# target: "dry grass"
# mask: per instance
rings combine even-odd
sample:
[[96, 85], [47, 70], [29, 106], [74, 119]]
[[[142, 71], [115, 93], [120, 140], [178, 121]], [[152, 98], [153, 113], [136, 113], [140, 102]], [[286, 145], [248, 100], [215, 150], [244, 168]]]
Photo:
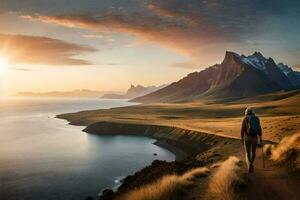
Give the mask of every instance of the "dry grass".
[[275, 145], [271, 144], [266, 144], [264, 145], [263, 146], [263, 152], [267, 155], [271, 155], [273, 150], [275, 147]]
[[287, 164], [290, 169], [294, 170], [298, 170], [297, 165], [299, 164], [300, 156], [300, 132], [297, 133], [286, 137], [282, 139], [280, 143], [275, 147], [271, 147], [270, 150], [271, 154], [270, 159], [279, 163], [283, 164]]
[[212, 168], [219, 168], [222, 164], [222, 162], [217, 162], [213, 164], [209, 167]]
[[239, 165], [240, 160], [236, 157], [231, 156], [225, 161], [221, 164], [219, 164], [214, 167], [218, 167], [217, 171], [211, 179], [209, 183], [207, 193], [205, 199], [231, 200], [236, 199], [237, 199], [237, 195], [235, 194], [235, 190], [236, 186], [242, 183], [242, 180], [238, 175], [237, 173], [239, 169], [238, 163]]
[[185, 173], [181, 176], [179, 177], [183, 180], [193, 181], [196, 178], [207, 176], [209, 172], [209, 169], [204, 167], [205, 168], [196, 168], [189, 171]]
[[289, 136], [288, 136], [282, 139], [281, 141], [272, 151], [271, 159], [276, 161], [285, 159], [286, 157], [287, 152], [292, 149], [299, 150], [300, 148], [300, 132], [297, 133], [293, 135]]
[[171, 175], [165, 176], [162, 178], [153, 183], [136, 189], [116, 199], [119, 200], [166, 200], [171, 199], [169, 200], [181, 199], [179, 194], [180, 194], [182, 190], [186, 187], [192, 186], [194, 182], [193, 182], [195, 178], [203, 176], [207, 176], [207, 175], [209, 171], [207, 168], [196, 168], [191, 170], [180, 176], [176, 175]]

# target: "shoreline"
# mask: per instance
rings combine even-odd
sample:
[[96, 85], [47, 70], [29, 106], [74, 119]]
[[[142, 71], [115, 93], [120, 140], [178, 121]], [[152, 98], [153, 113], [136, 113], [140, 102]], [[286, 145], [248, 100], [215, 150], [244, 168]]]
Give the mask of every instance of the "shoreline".
[[175, 161], [179, 161], [183, 160], [189, 156], [191, 156], [188, 153], [179, 148], [172, 145], [168, 143], [168, 141], [162, 139], [160, 140], [155, 139], [157, 140], [153, 143], [153, 144], [169, 151], [175, 155]]
[[181, 128], [177, 127], [173, 127], [161, 125], [145, 124], [129, 123], [109, 121], [101, 121], [94, 123], [89, 124], [84, 121], [73, 120], [67, 116], [69, 114], [56, 115], [56, 119], [57, 118], [69, 121], [69, 125], [78, 126], [83, 126], [85, 127], [82, 131], [89, 134], [102, 135], [131, 135], [148, 137], [157, 140], [152, 144], [159, 146], [168, 150], [173, 153], [176, 157], [176, 161], [181, 161], [189, 157], [194, 156], [198, 154], [207, 150], [221, 141], [227, 143], [238, 139], [223, 136]]
[[[175, 154], [177, 162], [186, 158], [197, 154], [208, 149], [211, 145], [215, 144], [220, 140], [219, 136], [212, 135], [210, 134], [197, 132], [185, 129], [174, 127], [146, 124], [123, 123], [115, 122], [109, 122], [104, 121], [100, 122], [97, 122], [87, 126], [83, 131], [90, 134], [103, 135], [125, 135], [144, 136], [156, 139], [156, 141], [154, 144], [162, 147], [170, 151]], [[199, 137], [194, 137], [196, 133]], [[202, 143], [199, 141], [202, 140]]]
[[[91, 125], [86, 125], [85, 123], [79, 122], [70, 121], [69, 119], [63, 118], [59, 116], [61, 115], [59, 115], [55, 116], [55, 118], [63, 120], [66, 120], [68, 123], [68, 125], [77, 126], [81, 126], [85, 128], [81, 131], [84, 132], [88, 134], [101, 135], [107, 135], [105, 136], [113, 135], [117, 136], [118, 135], [130, 135], [146, 137], [157, 140], [153, 143], [153, 144], [160, 147], [165, 149], [169, 151], [175, 155], [175, 161], [179, 161], [183, 160], [188, 157], [192, 155], [191, 154], [188, 150], [184, 150], [183, 148], [178, 147], [178, 145], [175, 145], [172, 141], [167, 139], [154, 137], [150, 135], [146, 135], [130, 134], [124, 134], [120, 133], [116, 134], [106, 134], [102, 133], [102, 134], [92, 132], [92, 131], [87, 129]], [[113, 122], [111, 123], [119, 124], [121, 123]]]
[[82, 131], [89, 134], [104, 135], [127, 135], [142, 136], [152, 138], [156, 140], [153, 144], [157, 145], [170, 151], [176, 156], [176, 160], [170, 162], [155, 160], [151, 164], [146, 166], [142, 169], [132, 174], [127, 175], [121, 185], [114, 191], [111, 189], [106, 189], [101, 192], [103, 192], [101, 197], [105, 198], [107, 191], [111, 191], [114, 196], [118, 196], [127, 192], [136, 187], [150, 183], [158, 178], [168, 174], [185, 172], [185, 171], [194, 167], [209, 165], [221, 160], [227, 159], [228, 154], [240, 154], [240, 142], [239, 140], [212, 134], [174, 127], [164, 126], [160, 125], [146, 124], [126, 123], [106, 121], [102, 121], [94, 123], [85, 123], [84, 121], [78, 120], [73, 121], [66, 115], [55, 117], [63, 119], [68, 121], [70, 125], [81, 126], [86, 126]]

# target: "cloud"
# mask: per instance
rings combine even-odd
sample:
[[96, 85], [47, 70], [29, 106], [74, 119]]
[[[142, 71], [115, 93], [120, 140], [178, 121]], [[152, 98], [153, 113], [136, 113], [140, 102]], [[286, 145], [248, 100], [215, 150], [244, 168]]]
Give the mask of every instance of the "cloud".
[[8, 57], [11, 62], [19, 64], [34, 64], [57, 65], [88, 65], [93, 64], [88, 61], [83, 59], [73, 58], [84, 53], [89, 53], [97, 51], [93, 47], [87, 46], [70, 43], [64, 41], [46, 37], [32, 36], [22, 35], [0, 34], [0, 53]]
[[19, 71], [33, 71], [31, 69], [23, 68], [9, 68], [10, 70]]
[[[185, 3], [174, 1], [149, 2], [145, 4], [145, 10], [108, 10], [107, 12], [94, 14], [92, 13], [87, 14], [65, 15], [45, 15], [39, 14], [22, 16], [23, 19], [59, 25], [72, 28], [78, 28], [104, 32], [115, 32], [124, 33], [136, 36], [137, 40], [141, 43], [150, 42], [158, 44], [164, 47], [172, 49], [181, 54], [193, 57], [201, 56], [205, 51], [213, 46], [231, 42], [232, 43], [241, 41], [242, 34], [240, 34], [243, 27], [239, 26], [242, 22], [241, 13], [235, 13], [236, 17], [230, 18], [226, 14], [221, 21], [217, 7], [210, 3], [200, 4], [195, 1], [190, 1], [193, 3]], [[251, 24], [248, 24], [246, 33], [251, 31]], [[253, 15], [249, 13], [248, 17], [249, 21]], [[243, 5], [239, 8], [243, 11]], [[231, 17], [233, 12], [229, 12]]]
[[111, 66], [116, 66], [125, 65], [121, 63], [102, 63], [97, 65]]
[[93, 38], [102, 39], [105, 37], [102, 35], [97, 35], [87, 34], [82, 36], [85, 38]]
[[238, 49], [241, 47], [245, 47], [249, 48], [247, 41], [253, 41], [254, 47], [261, 30], [266, 27], [265, 20], [270, 19], [282, 19], [283, 15], [287, 20], [289, 15], [294, 15], [293, 17], [299, 17], [300, 6], [297, 2], [290, 0], [284, 3], [280, 0], [268, 1], [256, 0], [239, 2], [235, 0], [221, 1], [223, 0], [188, 0], [184, 1], [178, 0], [170, 0], [158, 1], [154, 0], [132, 1], [128, 0], [121, 3], [118, 1], [106, 1], [102, 3], [99, 1], [98, 6], [93, 6], [93, 10], [76, 10], [76, 12], [62, 12], [61, 14], [38, 11], [25, 14], [21, 17], [26, 20], [37, 21], [73, 28], [77, 28], [108, 33], [123, 33], [135, 36], [137, 40], [134, 44], [154, 43], [166, 48], [173, 50], [180, 54], [190, 57], [193, 60], [197, 60], [199, 64], [206, 64], [211, 62], [211, 58], [215, 59], [224, 54], [225, 49]]
[[102, 16], [85, 15], [51, 16], [43, 16], [39, 15], [27, 16], [21, 16], [25, 19], [35, 21], [40, 21], [46, 23], [60, 25], [68, 27], [86, 29], [95, 31], [124, 33], [136, 36], [138, 44], [149, 43], [154, 43], [173, 50], [180, 54], [195, 58], [204, 59], [202, 55], [210, 49], [213, 44], [219, 45], [231, 40], [230, 37], [220, 35], [217, 27], [207, 24], [199, 29], [200, 28], [183, 21], [178, 21], [171, 19], [167, 19], [154, 15], [140, 15], [137, 13], [118, 14], [110, 13]]
[[111, 62], [107, 63], [99, 63], [96, 65], [107, 66], [138, 66], [138, 64], [130, 63], [120, 63]]
[[84, 38], [93, 39], [100, 39], [104, 41], [105, 42], [114, 42], [115, 40], [111, 37], [107, 35], [97, 34], [87, 34], [83, 35]]

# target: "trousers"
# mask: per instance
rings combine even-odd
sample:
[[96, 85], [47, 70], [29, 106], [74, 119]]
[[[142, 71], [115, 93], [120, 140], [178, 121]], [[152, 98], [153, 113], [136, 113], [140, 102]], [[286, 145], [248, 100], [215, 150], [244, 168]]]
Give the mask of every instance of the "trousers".
[[246, 154], [246, 162], [248, 166], [248, 167], [253, 166], [254, 160], [255, 160], [256, 152], [257, 142], [258, 140], [256, 136], [255, 137], [251, 136], [247, 136], [245, 137], [244, 146]]

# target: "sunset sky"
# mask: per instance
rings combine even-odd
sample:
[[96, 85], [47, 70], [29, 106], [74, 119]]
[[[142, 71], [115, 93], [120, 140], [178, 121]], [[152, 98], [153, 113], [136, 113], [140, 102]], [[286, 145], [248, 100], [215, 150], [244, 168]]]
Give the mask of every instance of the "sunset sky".
[[283, 62], [291, 66], [295, 69], [300, 69], [300, 0], [294, 0], [165, 0], [161, 1], [147, 0], [0, 0], [0, 95], [12, 94], [22, 91], [42, 92], [55, 90], [92, 89], [96, 90], [125, 91], [131, 84], [158, 85], [173, 82], [191, 72], [200, 70], [222, 61], [226, 50], [230, 50], [242, 54], [251, 54], [255, 51], [261, 51], [265, 56], [274, 58], [278, 62]]

